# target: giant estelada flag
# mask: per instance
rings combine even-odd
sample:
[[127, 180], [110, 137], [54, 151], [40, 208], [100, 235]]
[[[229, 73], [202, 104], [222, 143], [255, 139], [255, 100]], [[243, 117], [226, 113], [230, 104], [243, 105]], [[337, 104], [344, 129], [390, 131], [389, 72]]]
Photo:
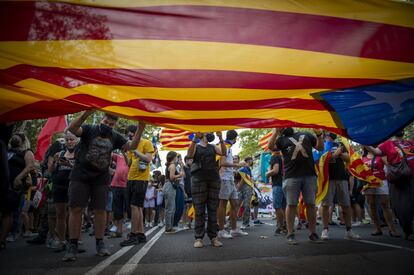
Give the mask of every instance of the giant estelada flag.
[[105, 1], [0, 1], [0, 122], [55, 116], [94, 108], [166, 127], [192, 131], [210, 131], [239, 128], [298, 127], [321, 128], [337, 133], [364, 144], [375, 144], [387, 138], [414, 119], [414, 5], [397, 1], [265, 0], [175, 0]]

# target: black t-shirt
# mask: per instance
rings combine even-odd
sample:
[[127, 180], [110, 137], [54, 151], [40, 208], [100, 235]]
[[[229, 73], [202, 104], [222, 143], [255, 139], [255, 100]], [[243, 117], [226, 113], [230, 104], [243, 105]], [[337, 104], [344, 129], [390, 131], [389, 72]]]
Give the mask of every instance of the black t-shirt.
[[206, 147], [197, 144], [191, 171], [193, 177], [199, 180], [218, 180], [220, 179], [218, 166], [216, 160], [216, 152], [214, 146], [208, 143]]
[[[75, 154], [75, 164], [70, 175], [70, 180], [75, 181], [82, 181], [87, 182], [93, 184], [110, 184], [110, 178], [109, 169], [104, 171], [97, 171], [92, 169], [86, 165], [84, 163], [87, 152], [92, 141], [100, 136], [100, 132], [99, 125], [82, 125], [82, 131], [81, 140]], [[123, 136], [114, 130], [112, 130], [112, 134], [109, 138], [112, 144], [112, 150], [121, 149], [127, 141]], [[110, 154], [108, 158], [111, 158]], [[110, 162], [110, 159], [107, 161]]]
[[316, 137], [309, 133], [305, 132], [298, 132], [288, 137], [283, 135], [279, 137], [276, 141], [276, 147], [282, 151], [283, 158], [284, 164], [284, 178], [293, 178], [309, 176], [316, 176], [314, 161], [312, 152], [312, 148], [316, 145]]
[[[75, 162], [75, 158], [65, 158], [73, 165], [71, 166], [63, 165], [58, 162], [56, 169], [53, 175], [53, 184], [56, 185], [61, 186], [68, 187], [69, 183], [69, 176]], [[59, 157], [63, 156], [65, 152], [66, 151], [62, 151], [59, 155]]]
[[190, 196], [191, 198], [191, 167], [187, 167], [185, 164], [184, 169], [185, 174], [184, 183], [184, 188], [185, 192], [189, 198]]
[[283, 167], [282, 164], [282, 157], [278, 155], [273, 155], [270, 160], [270, 166], [272, 170], [275, 164], [278, 164], [279, 166], [279, 172], [276, 174], [271, 176], [272, 186], [282, 186], [283, 177], [282, 176]]
[[[334, 180], [347, 180], [349, 176], [347, 173], [344, 162], [340, 157], [335, 158], [331, 157], [329, 161], [329, 179]], [[346, 148], [344, 147], [342, 143], [341, 144], [334, 142], [333, 142], [330, 150], [333, 154], [337, 149], [339, 145], [341, 145], [344, 153], [347, 152]]]

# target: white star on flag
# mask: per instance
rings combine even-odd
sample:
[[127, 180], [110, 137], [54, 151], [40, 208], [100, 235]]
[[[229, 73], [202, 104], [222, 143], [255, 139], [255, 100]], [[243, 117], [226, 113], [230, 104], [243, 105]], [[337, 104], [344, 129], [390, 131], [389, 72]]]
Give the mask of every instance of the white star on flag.
[[410, 99], [414, 99], [414, 90], [408, 90], [410, 91], [388, 93], [384, 92], [364, 91], [367, 94], [373, 98], [364, 102], [360, 103], [356, 105], [352, 106], [352, 108], [367, 106], [370, 106], [378, 104], [386, 104], [390, 105], [394, 113], [401, 111], [402, 109], [401, 105]]

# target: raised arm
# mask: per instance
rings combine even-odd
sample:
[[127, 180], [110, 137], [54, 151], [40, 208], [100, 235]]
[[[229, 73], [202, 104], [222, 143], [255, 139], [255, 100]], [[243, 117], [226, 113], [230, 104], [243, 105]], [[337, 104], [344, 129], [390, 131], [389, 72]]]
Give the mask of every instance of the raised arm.
[[86, 110], [78, 117], [72, 121], [69, 125], [67, 129], [68, 130], [75, 135], [79, 137], [82, 135], [82, 128], [81, 126], [85, 121], [94, 111], [95, 110]]
[[316, 141], [317, 141], [315, 146], [314, 147], [315, 149], [319, 151], [323, 151], [324, 147], [323, 133], [322, 130], [318, 129], [314, 129], [314, 132], [316, 136]]
[[268, 148], [273, 151], [274, 150], [276, 149], [276, 145], [275, 143], [277, 139], [278, 135], [279, 137], [281, 133], [281, 129], [279, 128], [275, 128], [272, 130], [272, 134], [268, 142]]
[[220, 147], [216, 146], [215, 145], [216, 152], [217, 154], [222, 156], [226, 156], [227, 153], [227, 149], [225, 144], [224, 143], [222, 136], [222, 132], [221, 131], [217, 131], [216, 134], [219, 139], [220, 145]]
[[371, 146], [364, 146], [365, 150], [366, 149], [374, 155], [377, 156], [382, 156], [383, 154], [383, 153], [379, 148], [375, 148]]
[[196, 132], [198, 133], [195, 133], [191, 143], [187, 151], [187, 156], [192, 159], [194, 157], [196, 148], [196, 143], [197, 139], [201, 139], [203, 135], [202, 134], [201, 132]]

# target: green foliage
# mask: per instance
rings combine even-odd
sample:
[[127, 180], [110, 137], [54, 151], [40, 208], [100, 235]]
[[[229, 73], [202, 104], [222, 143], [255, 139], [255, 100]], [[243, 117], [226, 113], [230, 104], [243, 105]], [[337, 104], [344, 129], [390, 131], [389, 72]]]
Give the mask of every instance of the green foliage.
[[[14, 128], [14, 132], [24, 132], [28, 139], [30, 144], [30, 148], [34, 151], [36, 151], [37, 141], [38, 136], [40, 132], [47, 120], [48, 119], [36, 119], [32, 120], [21, 121], [17, 122]], [[161, 128], [153, 125], [147, 125], [144, 134], [144, 138], [151, 140], [154, 135], [158, 141]], [[123, 134], [124, 134], [127, 127], [132, 124], [136, 125], [138, 122], [121, 117], [117, 123], [116, 130]], [[85, 124], [95, 124], [99, 123], [102, 118], [104, 113], [100, 111], [96, 111], [95, 113], [86, 119]], [[82, 112], [71, 114], [68, 115], [69, 122], [78, 117]], [[62, 133], [56, 133], [52, 138], [52, 142], [62, 135]]]
[[253, 157], [258, 154], [262, 152], [263, 152], [263, 150], [258, 144], [259, 141], [261, 137], [268, 133], [271, 129], [249, 129], [244, 131], [240, 132], [239, 137], [239, 139], [241, 150], [239, 154], [240, 158], [243, 159], [249, 156]]

